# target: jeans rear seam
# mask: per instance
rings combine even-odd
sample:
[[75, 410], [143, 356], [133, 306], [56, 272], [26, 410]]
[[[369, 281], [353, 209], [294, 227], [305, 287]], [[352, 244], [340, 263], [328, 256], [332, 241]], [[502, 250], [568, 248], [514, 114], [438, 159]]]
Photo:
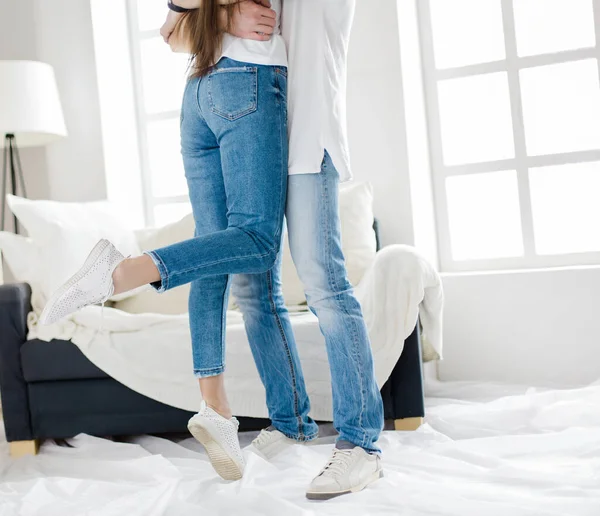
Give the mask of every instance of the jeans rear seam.
[[279, 198], [278, 211], [281, 215], [281, 225], [283, 224], [283, 220], [285, 213], [285, 201], [287, 197], [288, 167], [289, 153], [289, 148], [286, 156], [284, 149], [284, 145], [289, 145], [288, 141], [287, 120], [287, 91], [286, 94], [286, 99], [281, 100], [281, 87], [276, 72], [275, 76], [278, 86], [278, 90], [277, 95], [280, 108], [278, 111], [280, 120], [280, 152], [281, 174], [280, 189], [278, 197]]
[[[197, 78], [197, 84], [195, 90], [195, 102], [199, 117], [203, 120], [206, 120], [203, 114], [202, 109], [200, 102], [200, 88], [202, 80], [201, 76], [198, 80]], [[190, 79], [193, 80], [195, 79]]]
[[[353, 349], [351, 354], [358, 374], [361, 402], [361, 409], [358, 424], [362, 434], [362, 447], [364, 448], [367, 437], [367, 433], [363, 425], [363, 418], [365, 407], [365, 399], [363, 385], [363, 376], [360, 361], [356, 359], [356, 351], [358, 347], [358, 333], [354, 316], [351, 316], [344, 302], [341, 294], [336, 294], [335, 296], [338, 302], [338, 306], [340, 306], [345, 314], [352, 322], [352, 337]], [[326, 232], [326, 239], [327, 256], [332, 257], [331, 246], [331, 222], [330, 217], [325, 217], [324, 224]], [[334, 292], [340, 290], [335, 280], [335, 274], [332, 268], [331, 259], [327, 260], [329, 281], [330, 287]], [[329, 202], [329, 194], [326, 179], [324, 174], [322, 174], [323, 192], [322, 196], [324, 202]]]
[[224, 368], [225, 363], [226, 343], [225, 339], [226, 331], [226, 302], [228, 299], [228, 293], [230, 282], [231, 275], [227, 275], [227, 279], [225, 287], [222, 298], [221, 309], [221, 364]]
[[271, 271], [267, 271], [267, 285], [270, 305], [273, 314], [277, 322], [277, 324], [284, 346], [288, 360], [292, 379], [292, 384], [294, 400], [294, 412], [298, 422], [299, 438], [305, 438], [302, 427], [302, 420], [299, 409], [299, 399], [297, 389], [297, 381], [288, 341], [285, 335], [278, 312], [277, 311], [273, 296], [272, 283], [272, 276]]

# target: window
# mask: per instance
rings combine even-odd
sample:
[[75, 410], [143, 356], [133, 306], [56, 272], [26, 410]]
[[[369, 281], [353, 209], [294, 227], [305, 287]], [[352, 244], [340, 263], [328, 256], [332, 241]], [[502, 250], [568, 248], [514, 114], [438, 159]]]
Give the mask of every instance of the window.
[[419, 0], [419, 17], [441, 269], [451, 271], [540, 267], [598, 263], [600, 256], [600, 96], [597, 33], [600, 28], [600, 0]]
[[179, 130], [180, 108], [188, 70], [188, 56], [184, 54], [173, 54], [158, 32], [167, 14], [165, 3], [145, 0], [127, 0], [127, 9], [136, 103], [139, 148], [146, 221], [147, 225], [161, 226], [177, 220], [191, 211], [180, 151], [180, 134]]

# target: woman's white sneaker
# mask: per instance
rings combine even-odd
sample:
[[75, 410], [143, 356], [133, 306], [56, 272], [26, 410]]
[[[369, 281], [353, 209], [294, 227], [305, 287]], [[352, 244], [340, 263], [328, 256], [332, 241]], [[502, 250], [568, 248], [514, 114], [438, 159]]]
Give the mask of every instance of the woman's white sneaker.
[[360, 491], [370, 484], [383, 476], [380, 455], [366, 453], [360, 446], [350, 449], [334, 449], [332, 456], [324, 468], [309, 486], [306, 495], [308, 499], [317, 500], [325, 500], [352, 492]]
[[203, 400], [200, 412], [191, 418], [188, 423], [188, 428], [191, 434], [203, 445], [216, 472], [225, 480], [237, 480], [242, 478], [245, 462], [240, 446], [238, 436], [239, 423], [236, 418], [226, 419], [208, 406]]
[[84, 264], [78, 272], [53, 294], [41, 314], [39, 322], [43, 325], [53, 324], [86, 306], [103, 303], [113, 295], [114, 289], [112, 275], [115, 269], [125, 258], [109, 241], [103, 239], [98, 242], [89, 255]]

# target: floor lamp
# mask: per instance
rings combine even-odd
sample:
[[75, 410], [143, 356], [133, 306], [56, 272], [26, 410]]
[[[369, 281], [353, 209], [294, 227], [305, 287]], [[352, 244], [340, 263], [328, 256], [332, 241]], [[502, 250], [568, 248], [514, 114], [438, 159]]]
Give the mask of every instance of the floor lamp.
[[[26, 197], [25, 181], [19, 152], [19, 148], [43, 146], [67, 134], [53, 68], [45, 63], [30, 61], [0, 61], [0, 147], [2, 151], [2, 164], [0, 212], [0, 230], [4, 231], [6, 227], [6, 193]], [[15, 216], [15, 232], [19, 232]]]

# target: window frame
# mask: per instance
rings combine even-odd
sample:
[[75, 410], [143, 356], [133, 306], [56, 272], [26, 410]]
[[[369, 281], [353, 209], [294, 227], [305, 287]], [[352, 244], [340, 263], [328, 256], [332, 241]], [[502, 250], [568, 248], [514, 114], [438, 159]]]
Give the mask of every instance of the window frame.
[[[461, 272], [503, 269], [525, 269], [596, 264], [600, 263], [600, 252], [589, 252], [548, 255], [537, 255], [535, 249], [533, 221], [528, 170], [534, 167], [595, 162], [600, 160], [600, 149], [535, 156], [527, 156], [519, 70], [554, 64], [573, 62], [592, 58], [596, 60], [600, 77], [600, 0], [593, 0], [594, 24], [597, 45], [591, 47], [532, 56], [518, 57], [513, 0], [501, 0], [502, 17], [506, 59], [446, 69], [437, 69], [435, 63], [433, 35], [430, 0], [418, 0], [418, 16], [430, 151], [430, 156], [440, 267], [443, 272]], [[454, 176], [508, 170], [516, 170], [517, 175], [524, 254], [518, 257], [464, 260], [455, 260], [452, 255], [446, 188], [446, 178]], [[443, 157], [438, 82], [449, 79], [472, 77], [495, 72], [507, 73], [511, 111], [515, 157], [510, 159], [460, 165], [445, 165]]]
[[[152, 175], [148, 143], [148, 127], [151, 122], [170, 120], [180, 120], [181, 113], [180, 109], [156, 113], [146, 113], [143, 79], [141, 47], [144, 40], [160, 37], [160, 29], [140, 30], [137, 6], [137, 0], [125, 0], [126, 4], [127, 22], [132, 69], [135, 104], [135, 110], [137, 126], [137, 139], [140, 161], [144, 217], [147, 228], [156, 226], [155, 210], [157, 206], [173, 204], [190, 203], [188, 195], [163, 196], [158, 197], [153, 194], [152, 185]], [[165, 18], [168, 13], [165, 7]]]

